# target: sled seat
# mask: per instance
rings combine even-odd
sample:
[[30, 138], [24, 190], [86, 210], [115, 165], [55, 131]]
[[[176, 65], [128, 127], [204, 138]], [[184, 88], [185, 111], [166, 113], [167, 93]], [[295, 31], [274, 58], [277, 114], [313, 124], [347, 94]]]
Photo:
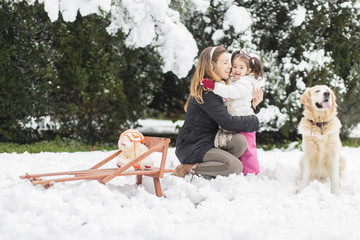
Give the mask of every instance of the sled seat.
[[[164, 173], [172, 172], [173, 170], [165, 168], [166, 159], [170, 140], [169, 138], [153, 137], [145, 136], [145, 145], [150, 149], [127, 164], [120, 168], [99, 168], [121, 154], [121, 149], [98, 163], [89, 169], [84, 170], [56, 172], [52, 173], [30, 174], [27, 173], [19, 177], [22, 179], [29, 179], [35, 186], [40, 184], [47, 188], [51, 187], [54, 183], [79, 180], [97, 180], [102, 183], [105, 184], [114, 178], [120, 176], [136, 175], [136, 184], [141, 184], [143, 175], [144, 176], [152, 177], [154, 182], [155, 192], [158, 197], [162, 196], [162, 191], [160, 183], [160, 179], [164, 177]], [[130, 170], [131, 167], [154, 152], [160, 152], [162, 153], [160, 165], [148, 170]], [[44, 179], [48, 177], [55, 177], [55, 176], [59, 178]]]

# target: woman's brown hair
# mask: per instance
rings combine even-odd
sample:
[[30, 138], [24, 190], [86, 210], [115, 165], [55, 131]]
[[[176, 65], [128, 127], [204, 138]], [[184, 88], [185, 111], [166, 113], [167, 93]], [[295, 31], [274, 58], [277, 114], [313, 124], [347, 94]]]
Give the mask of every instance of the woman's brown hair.
[[195, 72], [191, 80], [190, 89], [190, 94], [184, 107], [185, 111], [187, 110], [188, 104], [191, 97], [194, 97], [197, 102], [201, 104], [204, 102], [202, 95], [204, 90], [202, 86], [201, 87], [201, 82], [204, 78], [208, 78], [216, 82], [220, 82], [222, 80], [214, 71], [216, 66], [216, 62], [218, 61], [220, 55], [228, 51], [222, 46], [217, 46], [215, 47], [208, 47], [203, 50], [199, 56]]

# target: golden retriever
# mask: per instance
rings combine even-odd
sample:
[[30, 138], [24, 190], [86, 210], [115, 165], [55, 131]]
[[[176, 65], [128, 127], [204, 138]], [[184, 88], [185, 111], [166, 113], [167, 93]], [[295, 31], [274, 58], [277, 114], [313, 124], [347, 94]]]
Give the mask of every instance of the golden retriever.
[[300, 134], [302, 134], [302, 142], [303, 154], [300, 160], [301, 178], [297, 193], [301, 192], [312, 180], [316, 179], [320, 181], [325, 181], [329, 177], [331, 181], [331, 192], [338, 196], [340, 193], [340, 177], [345, 165], [345, 159], [340, 156], [341, 144], [339, 133], [340, 134], [341, 123], [337, 116], [337, 107], [335, 94], [328, 86], [322, 85], [318, 85], [307, 89], [301, 96], [300, 102], [304, 105], [303, 117], [300, 122], [298, 129]]

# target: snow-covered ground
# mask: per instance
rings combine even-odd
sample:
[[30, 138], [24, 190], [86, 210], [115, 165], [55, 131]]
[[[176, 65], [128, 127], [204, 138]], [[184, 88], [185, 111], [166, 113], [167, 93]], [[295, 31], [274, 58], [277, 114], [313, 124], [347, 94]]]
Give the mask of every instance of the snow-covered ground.
[[[115, 178], [106, 185], [94, 180], [57, 183], [47, 190], [40, 186], [34, 186], [27, 180], [23, 180], [18, 177], [26, 173], [52, 172], [57, 171], [87, 169], [114, 152], [93, 152], [24, 154], [8, 153], [0, 154], [0, 239], [121, 239], [223, 239], [274, 239], [278, 240], [299, 239], [338, 239], [355, 240], [360, 239], [360, 158], [360, 148], [352, 148], [344, 147], [342, 152], [348, 162], [347, 169], [341, 181], [342, 192], [339, 198], [331, 194], [329, 181], [324, 183], [312, 182], [301, 194], [295, 194], [297, 178], [299, 173], [298, 160], [301, 154], [299, 150], [282, 151], [278, 150], [266, 151], [258, 150], [261, 172], [258, 176], [235, 175], [208, 180], [196, 176], [190, 183], [190, 176], [183, 179], [167, 175], [161, 180], [164, 197], [159, 198], [154, 195], [154, 187], [151, 179], [144, 176], [143, 185], [136, 186], [134, 176]], [[167, 168], [173, 168], [179, 163], [174, 153], [175, 148], [170, 148], [167, 159]], [[160, 155], [151, 155], [155, 162], [159, 162]], [[114, 167], [116, 162], [109, 162], [105, 167]]]

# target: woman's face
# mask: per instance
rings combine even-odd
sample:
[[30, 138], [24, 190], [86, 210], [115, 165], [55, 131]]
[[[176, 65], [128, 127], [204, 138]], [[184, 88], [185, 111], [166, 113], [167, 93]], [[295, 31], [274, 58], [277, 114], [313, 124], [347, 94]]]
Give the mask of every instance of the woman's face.
[[247, 67], [247, 65], [243, 59], [236, 58], [234, 61], [233, 59], [232, 74], [235, 79], [239, 79], [240, 77], [248, 75], [251, 71], [251, 69]]
[[216, 63], [216, 65], [214, 71], [217, 75], [223, 79], [228, 79], [231, 67], [229, 60], [229, 56], [227, 52], [223, 52], [219, 57]]

